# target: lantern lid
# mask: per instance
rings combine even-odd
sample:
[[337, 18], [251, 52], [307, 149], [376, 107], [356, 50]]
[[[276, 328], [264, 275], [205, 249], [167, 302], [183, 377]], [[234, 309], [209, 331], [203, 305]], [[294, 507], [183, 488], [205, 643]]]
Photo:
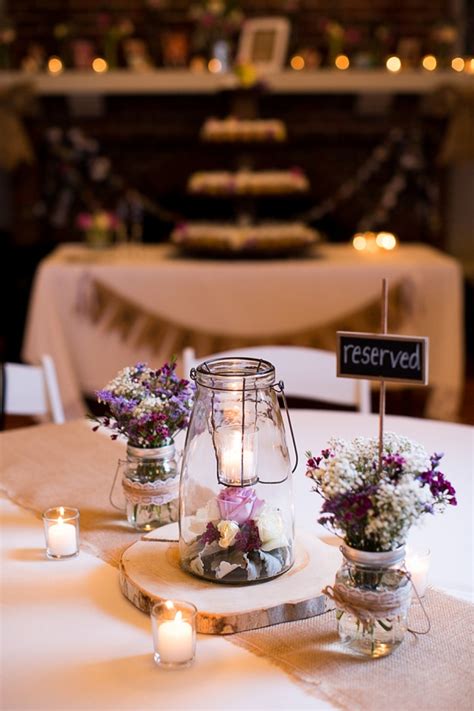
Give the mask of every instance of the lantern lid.
[[275, 384], [275, 368], [269, 361], [257, 358], [223, 357], [205, 361], [191, 371], [191, 377], [197, 384], [214, 390], [235, 391], [244, 391], [270, 387]]

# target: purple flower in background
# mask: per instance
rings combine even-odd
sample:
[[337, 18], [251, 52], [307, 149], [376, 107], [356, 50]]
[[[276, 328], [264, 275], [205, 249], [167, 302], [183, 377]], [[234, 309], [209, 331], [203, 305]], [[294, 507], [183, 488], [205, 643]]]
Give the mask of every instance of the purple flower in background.
[[239, 524], [243, 524], [250, 519], [258, 517], [264, 505], [264, 501], [257, 498], [256, 494], [253, 488], [249, 487], [229, 487], [222, 490], [217, 497], [217, 501], [221, 517], [226, 520], [232, 520]]

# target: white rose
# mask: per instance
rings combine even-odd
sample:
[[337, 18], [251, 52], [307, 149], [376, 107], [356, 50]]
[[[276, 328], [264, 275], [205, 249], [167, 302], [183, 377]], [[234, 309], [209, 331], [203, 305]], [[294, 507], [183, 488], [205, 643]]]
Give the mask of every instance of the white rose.
[[276, 510], [265, 507], [256, 521], [260, 538], [262, 542], [261, 550], [270, 551], [289, 544], [284, 532], [284, 523], [281, 514]]
[[217, 524], [217, 528], [220, 534], [220, 538], [218, 542], [220, 547], [227, 548], [233, 544], [238, 533], [240, 529], [238, 524], [234, 521], [230, 520], [222, 520]]

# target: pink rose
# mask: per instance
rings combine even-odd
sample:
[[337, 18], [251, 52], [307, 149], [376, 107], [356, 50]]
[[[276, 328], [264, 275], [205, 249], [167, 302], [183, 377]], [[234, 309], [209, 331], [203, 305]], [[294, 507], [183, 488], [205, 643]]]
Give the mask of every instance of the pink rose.
[[258, 516], [264, 505], [264, 501], [257, 498], [254, 489], [249, 487], [239, 488], [228, 487], [221, 491], [217, 498], [219, 510], [222, 519], [234, 521], [239, 524], [243, 524], [248, 520]]

